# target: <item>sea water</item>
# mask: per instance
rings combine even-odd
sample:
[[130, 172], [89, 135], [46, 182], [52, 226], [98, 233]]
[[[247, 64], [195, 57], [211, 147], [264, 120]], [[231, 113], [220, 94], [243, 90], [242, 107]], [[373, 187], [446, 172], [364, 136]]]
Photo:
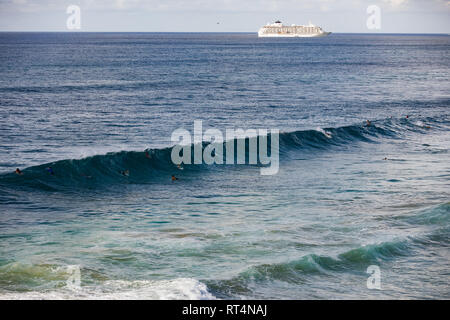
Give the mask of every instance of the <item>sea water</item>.
[[[338, 34], [316, 39], [258, 39], [256, 33], [0, 33], [0, 299], [323, 299], [450, 298], [449, 262], [450, 210], [450, 37], [442, 35], [380, 35]], [[279, 171], [276, 175], [262, 176], [258, 165], [188, 165], [180, 168], [171, 161], [171, 133], [180, 127], [191, 131], [195, 120], [201, 120], [205, 128], [279, 129]], [[13, 173], [19, 167], [23, 175]]]

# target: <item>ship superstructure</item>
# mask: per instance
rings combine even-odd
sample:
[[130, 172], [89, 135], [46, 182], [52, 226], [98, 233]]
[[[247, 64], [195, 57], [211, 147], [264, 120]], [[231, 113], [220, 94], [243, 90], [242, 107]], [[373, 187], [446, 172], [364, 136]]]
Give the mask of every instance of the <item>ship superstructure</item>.
[[330, 32], [326, 32], [322, 30], [322, 28], [309, 23], [309, 25], [297, 25], [293, 24], [289, 26], [283, 25], [281, 21], [277, 21], [271, 24], [269, 23], [258, 30], [258, 37], [317, 37], [326, 36], [332, 33]]

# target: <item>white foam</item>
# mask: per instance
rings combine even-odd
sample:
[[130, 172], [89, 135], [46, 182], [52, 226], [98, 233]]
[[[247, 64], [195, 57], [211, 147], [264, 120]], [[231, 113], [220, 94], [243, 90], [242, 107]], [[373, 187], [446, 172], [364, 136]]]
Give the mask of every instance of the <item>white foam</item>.
[[116, 280], [106, 281], [100, 286], [82, 286], [77, 289], [65, 287], [59, 290], [41, 291], [0, 293], [0, 300], [87, 300], [91, 299], [106, 300], [128, 300], [132, 299], [141, 300], [176, 300], [180, 299], [191, 300], [205, 300], [216, 299], [207, 289], [206, 285], [197, 280], [189, 278], [177, 278], [179, 279], [154, 281], [142, 280], [132, 281]]
[[317, 126], [316, 131], [318, 131], [324, 134], [327, 138], [331, 138], [332, 136], [331, 137], [331, 132], [326, 131], [323, 129], [319, 127], [318, 128]]
[[426, 125], [420, 120], [419, 120], [414, 123], [415, 125], [420, 127], [424, 127]]

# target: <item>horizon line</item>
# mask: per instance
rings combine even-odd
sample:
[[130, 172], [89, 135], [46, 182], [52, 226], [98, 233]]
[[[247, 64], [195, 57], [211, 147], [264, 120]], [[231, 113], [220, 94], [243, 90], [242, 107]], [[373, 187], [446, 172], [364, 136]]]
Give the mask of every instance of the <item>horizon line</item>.
[[[57, 31], [41, 30], [0, 30], [0, 33], [69, 33], [67, 34], [74, 33], [74, 34], [81, 33], [144, 33], [165, 34], [169, 33], [178, 34], [203, 34], [201, 33], [210, 34], [258, 34], [258, 31], [86, 31], [78, 30], [80, 31], [64, 30]], [[415, 32], [411, 33], [399, 32], [333, 32], [330, 34], [353, 34], [376, 35], [450, 35], [450, 33], [442, 32], [429, 32], [419, 33]]]

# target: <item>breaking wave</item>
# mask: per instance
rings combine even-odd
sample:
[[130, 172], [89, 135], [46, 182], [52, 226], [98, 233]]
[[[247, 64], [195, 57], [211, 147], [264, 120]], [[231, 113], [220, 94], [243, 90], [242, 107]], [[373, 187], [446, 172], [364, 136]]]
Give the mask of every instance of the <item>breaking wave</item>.
[[[15, 188], [29, 187], [43, 190], [58, 191], [62, 189], [85, 188], [97, 188], [113, 184], [130, 183], [157, 183], [179, 169], [171, 160], [172, 147], [157, 149], [149, 149], [141, 152], [135, 151], [124, 151], [92, 156], [81, 159], [67, 159], [30, 167], [23, 170], [23, 175], [18, 175], [14, 173], [6, 173], [0, 174], [0, 187]], [[289, 158], [289, 154], [293, 152], [302, 152], [309, 153], [317, 151], [326, 151], [343, 146], [353, 145], [361, 142], [374, 143], [383, 138], [400, 138], [406, 132], [426, 132], [431, 128], [448, 130], [447, 119], [439, 119], [427, 118], [419, 121], [424, 125], [419, 125], [406, 119], [389, 119], [374, 121], [369, 127], [364, 124], [322, 129], [287, 132], [280, 132], [280, 159]], [[184, 165], [183, 170], [196, 172], [216, 167], [206, 165]], [[249, 138], [244, 140], [247, 145], [246, 152], [246, 164], [249, 158], [248, 149]], [[224, 143], [224, 155], [226, 155], [226, 144], [233, 142], [236, 148], [236, 139]], [[54, 174], [49, 173], [50, 166]]]

